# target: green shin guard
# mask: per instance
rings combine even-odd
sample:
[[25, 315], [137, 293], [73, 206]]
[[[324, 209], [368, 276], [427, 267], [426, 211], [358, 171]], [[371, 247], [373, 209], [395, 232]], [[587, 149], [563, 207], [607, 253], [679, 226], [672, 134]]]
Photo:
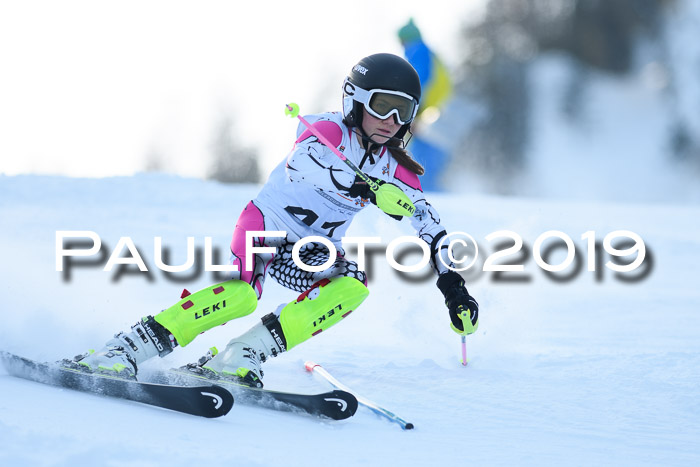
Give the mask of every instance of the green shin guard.
[[336, 324], [359, 306], [369, 294], [369, 290], [359, 281], [350, 277], [338, 277], [323, 280], [303, 294], [296, 300], [285, 306], [280, 313], [279, 321], [286, 343], [286, 351]]
[[233, 319], [245, 316], [253, 312], [257, 305], [257, 297], [253, 289], [248, 283], [238, 280], [230, 280], [209, 287], [187, 296], [174, 305], [156, 315], [154, 319], [172, 333], [179, 345], [184, 347], [200, 334], [212, 328], [223, 324]]

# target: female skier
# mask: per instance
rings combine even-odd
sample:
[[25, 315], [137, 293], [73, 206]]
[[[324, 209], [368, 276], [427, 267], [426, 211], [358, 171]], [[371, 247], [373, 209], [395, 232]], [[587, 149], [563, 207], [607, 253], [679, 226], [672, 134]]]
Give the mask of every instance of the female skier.
[[[431, 247], [431, 267], [438, 275], [437, 286], [444, 296], [453, 329], [461, 335], [472, 334], [478, 328], [478, 304], [469, 294], [460, 275], [450, 269], [445, 248], [437, 248], [445, 233], [435, 209], [425, 200], [419, 179], [425, 170], [403, 149], [405, 136], [417, 112], [421, 94], [419, 75], [407, 61], [392, 54], [380, 53], [363, 58], [352, 69], [343, 84], [343, 111], [307, 116], [311, 129], [300, 124], [293, 150], [273, 171], [257, 197], [249, 202], [238, 219], [231, 244], [232, 264], [238, 267], [231, 280], [183, 297], [181, 301], [153, 317], [149, 315], [133, 326], [131, 331], [119, 333], [100, 350], [79, 356], [65, 364], [93, 372], [105, 372], [134, 379], [139, 365], [150, 357], [167, 355], [178, 345], [185, 346], [203, 331], [254, 311], [261, 296], [267, 274], [286, 287], [302, 293], [298, 298], [263, 316], [261, 322], [228, 343], [223, 353], [210, 352], [198, 361], [183, 368], [203, 376], [228, 379], [246, 385], [262, 387], [261, 361], [289, 350], [341, 320], [360, 305], [368, 293], [365, 273], [343, 255], [341, 240], [354, 216], [370, 202], [399, 220], [402, 214], [409, 215], [417, 235]], [[292, 259], [296, 242], [308, 236], [320, 236], [332, 243], [339, 253], [330, 266], [320, 270], [335, 255], [321, 242], [299, 243], [298, 259], [317, 270], [301, 267]], [[331, 144], [376, 184], [372, 187], [343, 161], [321, 139]], [[387, 203], [386, 199], [395, 200], [402, 206], [412, 206], [405, 212], [397, 212], [395, 203]]]

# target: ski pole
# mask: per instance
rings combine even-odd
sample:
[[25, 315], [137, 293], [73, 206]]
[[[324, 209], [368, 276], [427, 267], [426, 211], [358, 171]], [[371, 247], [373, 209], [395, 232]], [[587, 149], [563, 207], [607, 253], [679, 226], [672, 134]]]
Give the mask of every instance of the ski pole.
[[363, 405], [375, 413], [388, 419], [400, 425], [405, 430], [409, 430], [414, 428], [413, 424], [404, 420], [393, 413], [379, 406], [373, 402], [357, 394], [337, 380], [325, 370], [322, 366], [311, 361], [306, 361], [305, 366], [306, 370], [319, 375], [327, 380], [332, 385], [336, 388], [350, 393], [355, 396], [359, 403]]
[[299, 114], [299, 106], [294, 103], [286, 104], [285, 114], [293, 118], [295, 117], [299, 119], [314, 136], [315, 136], [335, 154], [353, 170], [355, 174], [368, 184], [371, 190], [375, 192], [379, 190], [379, 185], [358, 168], [356, 165], [349, 160], [322, 134], [317, 131], [306, 119]]
[[415, 213], [415, 207], [412, 202], [399, 187], [389, 183], [380, 185], [362, 171], [351, 161], [336, 148], [326, 137], [315, 128], [303, 117], [299, 113], [299, 106], [293, 102], [285, 105], [285, 114], [293, 118], [295, 117], [301, 121], [303, 125], [338, 157], [354, 172], [356, 176], [366, 183], [374, 194], [377, 206], [388, 214], [392, 215], [412, 217]]
[[466, 340], [466, 336], [461, 336], [462, 357], [462, 365], [466, 367], [468, 363], [467, 359]]
[[[462, 362], [462, 365], [466, 367], [468, 363], [467, 357], [466, 342], [466, 335], [462, 334], [461, 337]], [[466, 329], [467, 325], [472, 323], [466, 320], [470, 320], [470, 310], [465, 310], [462, 308], [459, 316], [463, 323], [463, 328]]]

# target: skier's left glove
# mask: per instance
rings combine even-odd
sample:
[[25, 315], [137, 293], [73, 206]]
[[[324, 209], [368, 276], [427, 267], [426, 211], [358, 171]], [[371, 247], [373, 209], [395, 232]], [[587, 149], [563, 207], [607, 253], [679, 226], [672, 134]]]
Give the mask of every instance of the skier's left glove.
[[464, 285], [464, 281], [460, 275], [452, 270], [439, 275], [437, 282], [437, 286], [445, 297], [445, 302], [449, 310], [449, 314], [451, 319], [451, 326], [454, 331], [461, 335], [466, 335], [474, 333], [478, 327], [478, 304], [474, 298], [470, 295]]
[[[377, 206], [376, 194], [365, 181], [356, 175], [354, 182], [349, 191], [349, 196], [352, 198], [360, 197], [364, 199], [368, 199], [371, 203]], [[385, 181], [374, 177], [370, 177], [377, 185], [381, 186], [385, 184]], [[402, 216], [391, 214], [384, 212], [389, 216], [397, 220], [402, 220]]]

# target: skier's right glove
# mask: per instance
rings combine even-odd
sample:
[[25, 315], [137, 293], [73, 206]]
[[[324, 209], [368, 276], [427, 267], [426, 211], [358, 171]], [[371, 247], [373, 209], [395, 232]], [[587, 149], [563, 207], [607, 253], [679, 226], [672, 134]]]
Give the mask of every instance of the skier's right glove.
[[445, 302], [449, 310], [451, 321], [451, 326], [454, 331], [461, 335], [466, 335], [474, 333], [478, 328], [478, 304], [474, 298], [470, 295], [464, 285], [464, 281], [460, 275], [452, 270], [439, 275], [437, 282], [437, 286], [443, 294], [445, 298]]
[[[362, 179], [359, 175], [356, 175], [355, 179], [349, 190], [349, 196], [352, 198], [360, 197], [364, 199], [368, 199], [371, 203], [376, 205], [376, 198], [375, 194], [371, 189], [368, 183]], [[367, 176], [372, 180], [379, 185], [383, 184], [384, 181], [375, 177]]]
[[396, 185], [374, 177], [369, 177], [380, 187], [376, 192], [371, 189], [370, 185], [357, 175], [355, 180], [349, 191], [349, 195], [354, 198], [358, 196], [368, 200], [373, 204], [377, 206], [385, 213], [396, 220], [400, 220], [405, 216], [412, 216], [415, 210], [414, 206], [410, 200], [402, 190]]

